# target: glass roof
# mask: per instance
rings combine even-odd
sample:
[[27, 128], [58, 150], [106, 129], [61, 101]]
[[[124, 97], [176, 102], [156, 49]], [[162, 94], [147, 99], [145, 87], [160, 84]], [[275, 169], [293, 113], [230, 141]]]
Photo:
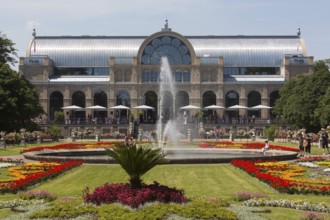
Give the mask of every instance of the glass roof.
[[[292, 54], [301, 54], [307, 57], [304, 40], [297, 36], [190, 36], [185, 36], [192, 45], [197, 57], [204, 58], [212, 58], [223, 57], [224, 67], [279, 67], [285, 55]], [[139, 49], [147, 37], [143, 36], [132, 37], [124, 36], [107, 37], [103, 36], [82, 36], [78, 37], [66, 36], [60, 36], [58, 37], [37, 37], [31, 41], [27, 50], [27, 57], [37, 55], [46, 55], [52, 59], [56, 67], [109, 67], [109, 57], [115, 57], [116, 62], [125, 63], [130, 61], [133, 57], [137, 57]], [[206, 59], [205, 62], [208, 62], [212, 59]], [[144, 51], [149, 51], [145, 46]], [[190, 53], [185, 54], [190, 56]]]

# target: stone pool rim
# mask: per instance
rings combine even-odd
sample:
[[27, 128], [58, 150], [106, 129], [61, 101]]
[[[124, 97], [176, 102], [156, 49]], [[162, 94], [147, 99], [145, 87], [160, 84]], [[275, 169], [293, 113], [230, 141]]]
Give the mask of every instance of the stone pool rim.
[[[267, 160], [279, 160], [277, 161], [295, 160], [298, 156], [298, 152], [279, 150], [268, 150], [265, 155], [261, 155], [261, 149], [247, 149], [225, 148], [165, 148], [168, 161], [166, 164], [205, 164], [228, 163], [235, 159], [256, 160], [260, 159]], [[26, 159], [38, 161], [58, 161], [81, 160], [85, 163], [92, 164], [118, 164], [115, 160], [107, 156], [105, 152], [105, 148], [99, 148], [97, 149], [77, 149], [49, 150], [35, 151], [23, 153], [23, 155]], [[228, 152], [232, 153], [233, 157], [221, 157], [221, 154], [228, 154]], [[204, 155], [199, 157], [192, 157], [192, 155]], [[171, 154], [176, 155], [176, 158], [171, 158]], [[209, 157], [205, 157], [204, 154], [213, 155]], [[179, 151], [182, 157], [177, 157]], [[245, 156], [238, 155], [240, 154], [245, 154]], [[219, 157], [214, 156], [216, 153]]]

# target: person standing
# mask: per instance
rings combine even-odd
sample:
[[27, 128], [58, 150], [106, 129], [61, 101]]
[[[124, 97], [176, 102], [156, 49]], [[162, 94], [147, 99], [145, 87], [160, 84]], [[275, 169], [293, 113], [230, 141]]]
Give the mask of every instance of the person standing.
[[325, 150], [326, 148], [329, 155], [328, 139], [328, 134], [325, 132], [323, 132], [321, 137], [322, 141], [323, 154], [325, 155], [326, 153], [325, 154]]
[[305, 156], [308, 156], [306, 157], [310, 156], [311, 152], [311, 145], [312, 139], [310, 135], [308, 134], [307, 134], [305, 139], [304, 142]]
[[303, 147], [304, 140], [303, 135], [300, 131], [297, 135], [298, 142], [299, 146], [300, 153], [299, 156], [303, 156], [304, 154], [304, 145]]

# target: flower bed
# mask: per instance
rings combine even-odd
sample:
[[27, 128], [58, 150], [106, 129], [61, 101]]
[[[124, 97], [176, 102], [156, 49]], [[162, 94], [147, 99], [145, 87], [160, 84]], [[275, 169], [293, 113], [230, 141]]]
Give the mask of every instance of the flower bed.
[[35, 151], [50, 150], [54, 150], [73, 149], [84, 149], [93, 148], [106, 147], [110, 147], [116, 144], [117, 143], [109, 142], [98, 142], [96, 143], [67, 143], [50, 146], [43, 146], [32, 148], [22, 150], [20, 153], [30, 152]]
[[311, 162], [311, 158], [309, 163], [298, 161], [293, 163], [283, 162], [279, 162], [273, 161], [273, 162], [246, 160], [233, 160], [231, 163], [235, 166], [241, 169], [262, 181], [266, 182], [279, 192], [290, 193], [301, 193], [305, 194], [310, 193], [326, 195], [330, 195], [330, 176], [327, 170], [330, 165], [327, 157], [323, 157], [324, 162], [320, 162], [319, 160]]
[[0, 181], [0, 193], [5, 193], [9, 192], [11, 193], [15, 193], [20, 190], [24, 190], [28, 187], [35, 184], [43, 181], [47, 179], [53, 178], [62, 173], [68, 170], [78, 166], [82, 164], [82, 161], [69, 161], [65, 162], [59, 163], [53, 162], [40, 162], [28, 163], [21, 165], [13, 167], [3, 168], [0, 169], [8, 169], [8, 178], [2, 178]]
[[276, 207], [291, 208], [299, 210], [312, 211], [316, 211], [321, 212], [330, 213], [330, 208], [328, 204], [324, 203], [320, 203], [316, 204], [309, 202], [305, 200], [284, 200], [286, 199], [281, 200], [277, 200], [265, 198], [252, 198], [254, 199], [247, 200], [243, 202], [244, 207], [245, 206], [269, 206]]
[[152, 202], [156, 201], [164, 203], [186, 203], [187, 201], [182, 190], [179, 190], [158, 184], [156, 181], [154, 184], [148, 185], [144, 185], [140, 188], [132, 188], [127, 184], [106, 184], [102, 186], [95, 188], [94, 193], [89, 193], [88, 187], [84, 192], [83, 198], [86, 203], [93, 203], [97, 205], [113, 203], [117, 202], [135, 208], [148, 202]]
[[[203, 141], [205, 142], [200, 142], [198, 145], [203, 148], [228, 148], [247, 149], [262, 149], [265, 145], [264, 143], [258, 142], [240, 142], [222, 141]], [[299, 149], [295, 148], [287, 147], [283, 146], [275, 145], [270, 144], [270, 149], [278, 150], [282, 150], [289, 151], [299, 152]]]

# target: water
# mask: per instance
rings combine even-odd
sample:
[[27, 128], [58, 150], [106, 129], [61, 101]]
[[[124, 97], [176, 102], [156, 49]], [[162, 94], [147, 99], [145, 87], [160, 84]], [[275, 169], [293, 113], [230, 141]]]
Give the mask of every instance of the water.
[[[173, 119], [175, 115], [173, 111], [175, 108], [175, 98], [176, 90], [172, 72], [168, 61], [166, 57], [163, 57], [161, 61], [160, 78], [159, 95], [160, 93], [160, 107], [159, 118], [157, 122], [157, 144], [159, 148], [164, 149], [166, 142], [176, 144], [179, 137], [180, 131], [179, 133], [178, 127], [177, 120]], [[167, 121], [164, 125], [163, 121], [165, 113], [164, 109], [170, 105], [170, 114], [171, 116], [169, 121]], [[168, 97], [172, 95], [172, 99]], [[171, 102], [173, 103], [168, 103]]]

